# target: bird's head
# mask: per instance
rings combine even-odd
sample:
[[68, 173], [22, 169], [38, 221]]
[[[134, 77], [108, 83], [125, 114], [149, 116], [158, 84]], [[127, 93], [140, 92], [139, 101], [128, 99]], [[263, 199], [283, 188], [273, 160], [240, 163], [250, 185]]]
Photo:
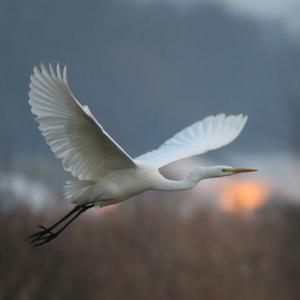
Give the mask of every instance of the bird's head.
[[256, 169], [248, 168], [238, 168], [227, 166], [214, 166], [216, 167], [211, 167], [207, 169], [207, 175], [212, 175], [207, 177], [220, 177], [233, 175], [241, 173], [253, 172], [257, 171]]
[[200, 180], [204, 179], [220, 177], [228, 176], [237, 174], [257, 171], [256, 169], [244, 168], [236, 168], [228, 166], [214, 166], [210, 167], [199, 167], [193, 170], [188, 176], [188, 180], [189, 180], [193, 183], [199, 182]]

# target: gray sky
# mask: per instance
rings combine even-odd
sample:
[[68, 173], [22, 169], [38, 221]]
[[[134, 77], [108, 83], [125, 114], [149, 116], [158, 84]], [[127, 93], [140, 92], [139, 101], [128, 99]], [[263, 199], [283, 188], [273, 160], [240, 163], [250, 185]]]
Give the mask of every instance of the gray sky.
[[174, 0], [86, 1], [37, 1], [29, 0], [25, 2], [2, 0], [0, 6], [0, 79], [1, 101], [0, 136], [3, 143], [0, 150], [0, 159], [9, 165], [16, 159], [27, 160], [37, 156], [53, 159], [39, 133], [29, 110], [27, 99], [29, 77], [33, 66], [41, 62], [59, 62], [68, 64], [70, 86], [82, 104], [88, 104], [98, 120], [129, 153], [136, 155], [157, 146], [176, 131], [208, 115], [221, 112], [232, 113], [244, 113], [249, 115], [249, 121], [244, 133], [235, 144], [221, 151], [241, 150], [255, 152], [283, 150], [289, 152], [298, 136], [299, 126], [297, 119], [299, 109], [300, 47], [296, 29], [300, 27], [295, 17], [299, 5], [294, 1], [239, 1], [223, 0], [205, 1], [195, 0], [185, 1], [185, 7]]
[[201, 4], [214, 3], [233, 14], [248, 16], [255, 18], [259, 21], [266, 23], [272, 21], [279, 22], [291, 36], [293, 38], [299, 37], [300, 31], [300, 21], [299, 17], [300, 9], [300, 2], [297, 0], [242, 0], [238, 1], [234, 0], [132, 0], [146, 4], [160, 3], [164, 2], [169, 4], [176, 5], [180, 8], [187, 9], [194, 9], [195, 5]]

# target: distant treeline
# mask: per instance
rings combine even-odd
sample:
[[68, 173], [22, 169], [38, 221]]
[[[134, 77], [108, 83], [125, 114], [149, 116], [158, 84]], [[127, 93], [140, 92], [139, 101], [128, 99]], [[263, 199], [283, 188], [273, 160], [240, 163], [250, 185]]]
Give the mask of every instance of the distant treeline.
[[129, 208], [120, 207], [102, 214], [93, 214], [83, 217], [55, 240], [44, 247], [31, 248], [24, 238], [35, 229], [36, 224], [49, 224], [65, 212], [49, 212], [50, 216], [36, 215], [25, 209], [21, 209], [16, 212], [0, 212], [0, 299], [41, 300], [53, 299], [150, 300], [158, 299], [175, 300], [203, 299], [208, 300], [267, 300], [300, 299], [300, 208], [295, 205], [275, 206], [265, 207], [250, 215], [232, 215], [209, 209], [200, 209], [187, 216], [156, 200], [154, 205], [147, 202], [137, 202]]

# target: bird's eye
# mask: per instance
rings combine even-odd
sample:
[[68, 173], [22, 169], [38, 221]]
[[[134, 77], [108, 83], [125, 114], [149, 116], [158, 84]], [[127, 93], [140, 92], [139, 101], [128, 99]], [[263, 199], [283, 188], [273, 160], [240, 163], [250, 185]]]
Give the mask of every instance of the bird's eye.
[[225, 168], [224, 169], [223, 167], [222, 172], [230, 172], [230, 170]]

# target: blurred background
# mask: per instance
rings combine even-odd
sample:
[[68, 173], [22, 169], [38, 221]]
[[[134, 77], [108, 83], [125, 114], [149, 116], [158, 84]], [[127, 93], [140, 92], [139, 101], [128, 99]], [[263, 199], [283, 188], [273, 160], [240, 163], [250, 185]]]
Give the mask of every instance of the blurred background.
[[[0, 6], [0, 139], [0, 299], [245, 299], [300, 299], [300, 200], [299, 183], [300, 155], [300, 3], [296, 0], [145, 0], [34, 1], [2, 0]], [[179, 180], [196, 165], [220, 164], [260, 169], [258, 173], [202, 182], [194, 191], [178, 193], [147, 192], [122, 204], [101, 210], [97, 209], [83, 217], [56, 240], [42, 248], [32, 249], [24, 239], [39, 224], [50, 224], [71, 208], [62, 197], [63, 182], [69, 178], [51, 152], [39, 132], [28, 104], [28, 85], [33, 66], [41, 62], [67, 64], [70, 87], [82, 104], [87, 104], [103, 127], [134, 157], [157, 146], [181, 129], [211, 114], [224, 113], [245, 113], [250, 117], [241, 137], [223, 149], [169, 166], [161, 171], [168, 176]]]

